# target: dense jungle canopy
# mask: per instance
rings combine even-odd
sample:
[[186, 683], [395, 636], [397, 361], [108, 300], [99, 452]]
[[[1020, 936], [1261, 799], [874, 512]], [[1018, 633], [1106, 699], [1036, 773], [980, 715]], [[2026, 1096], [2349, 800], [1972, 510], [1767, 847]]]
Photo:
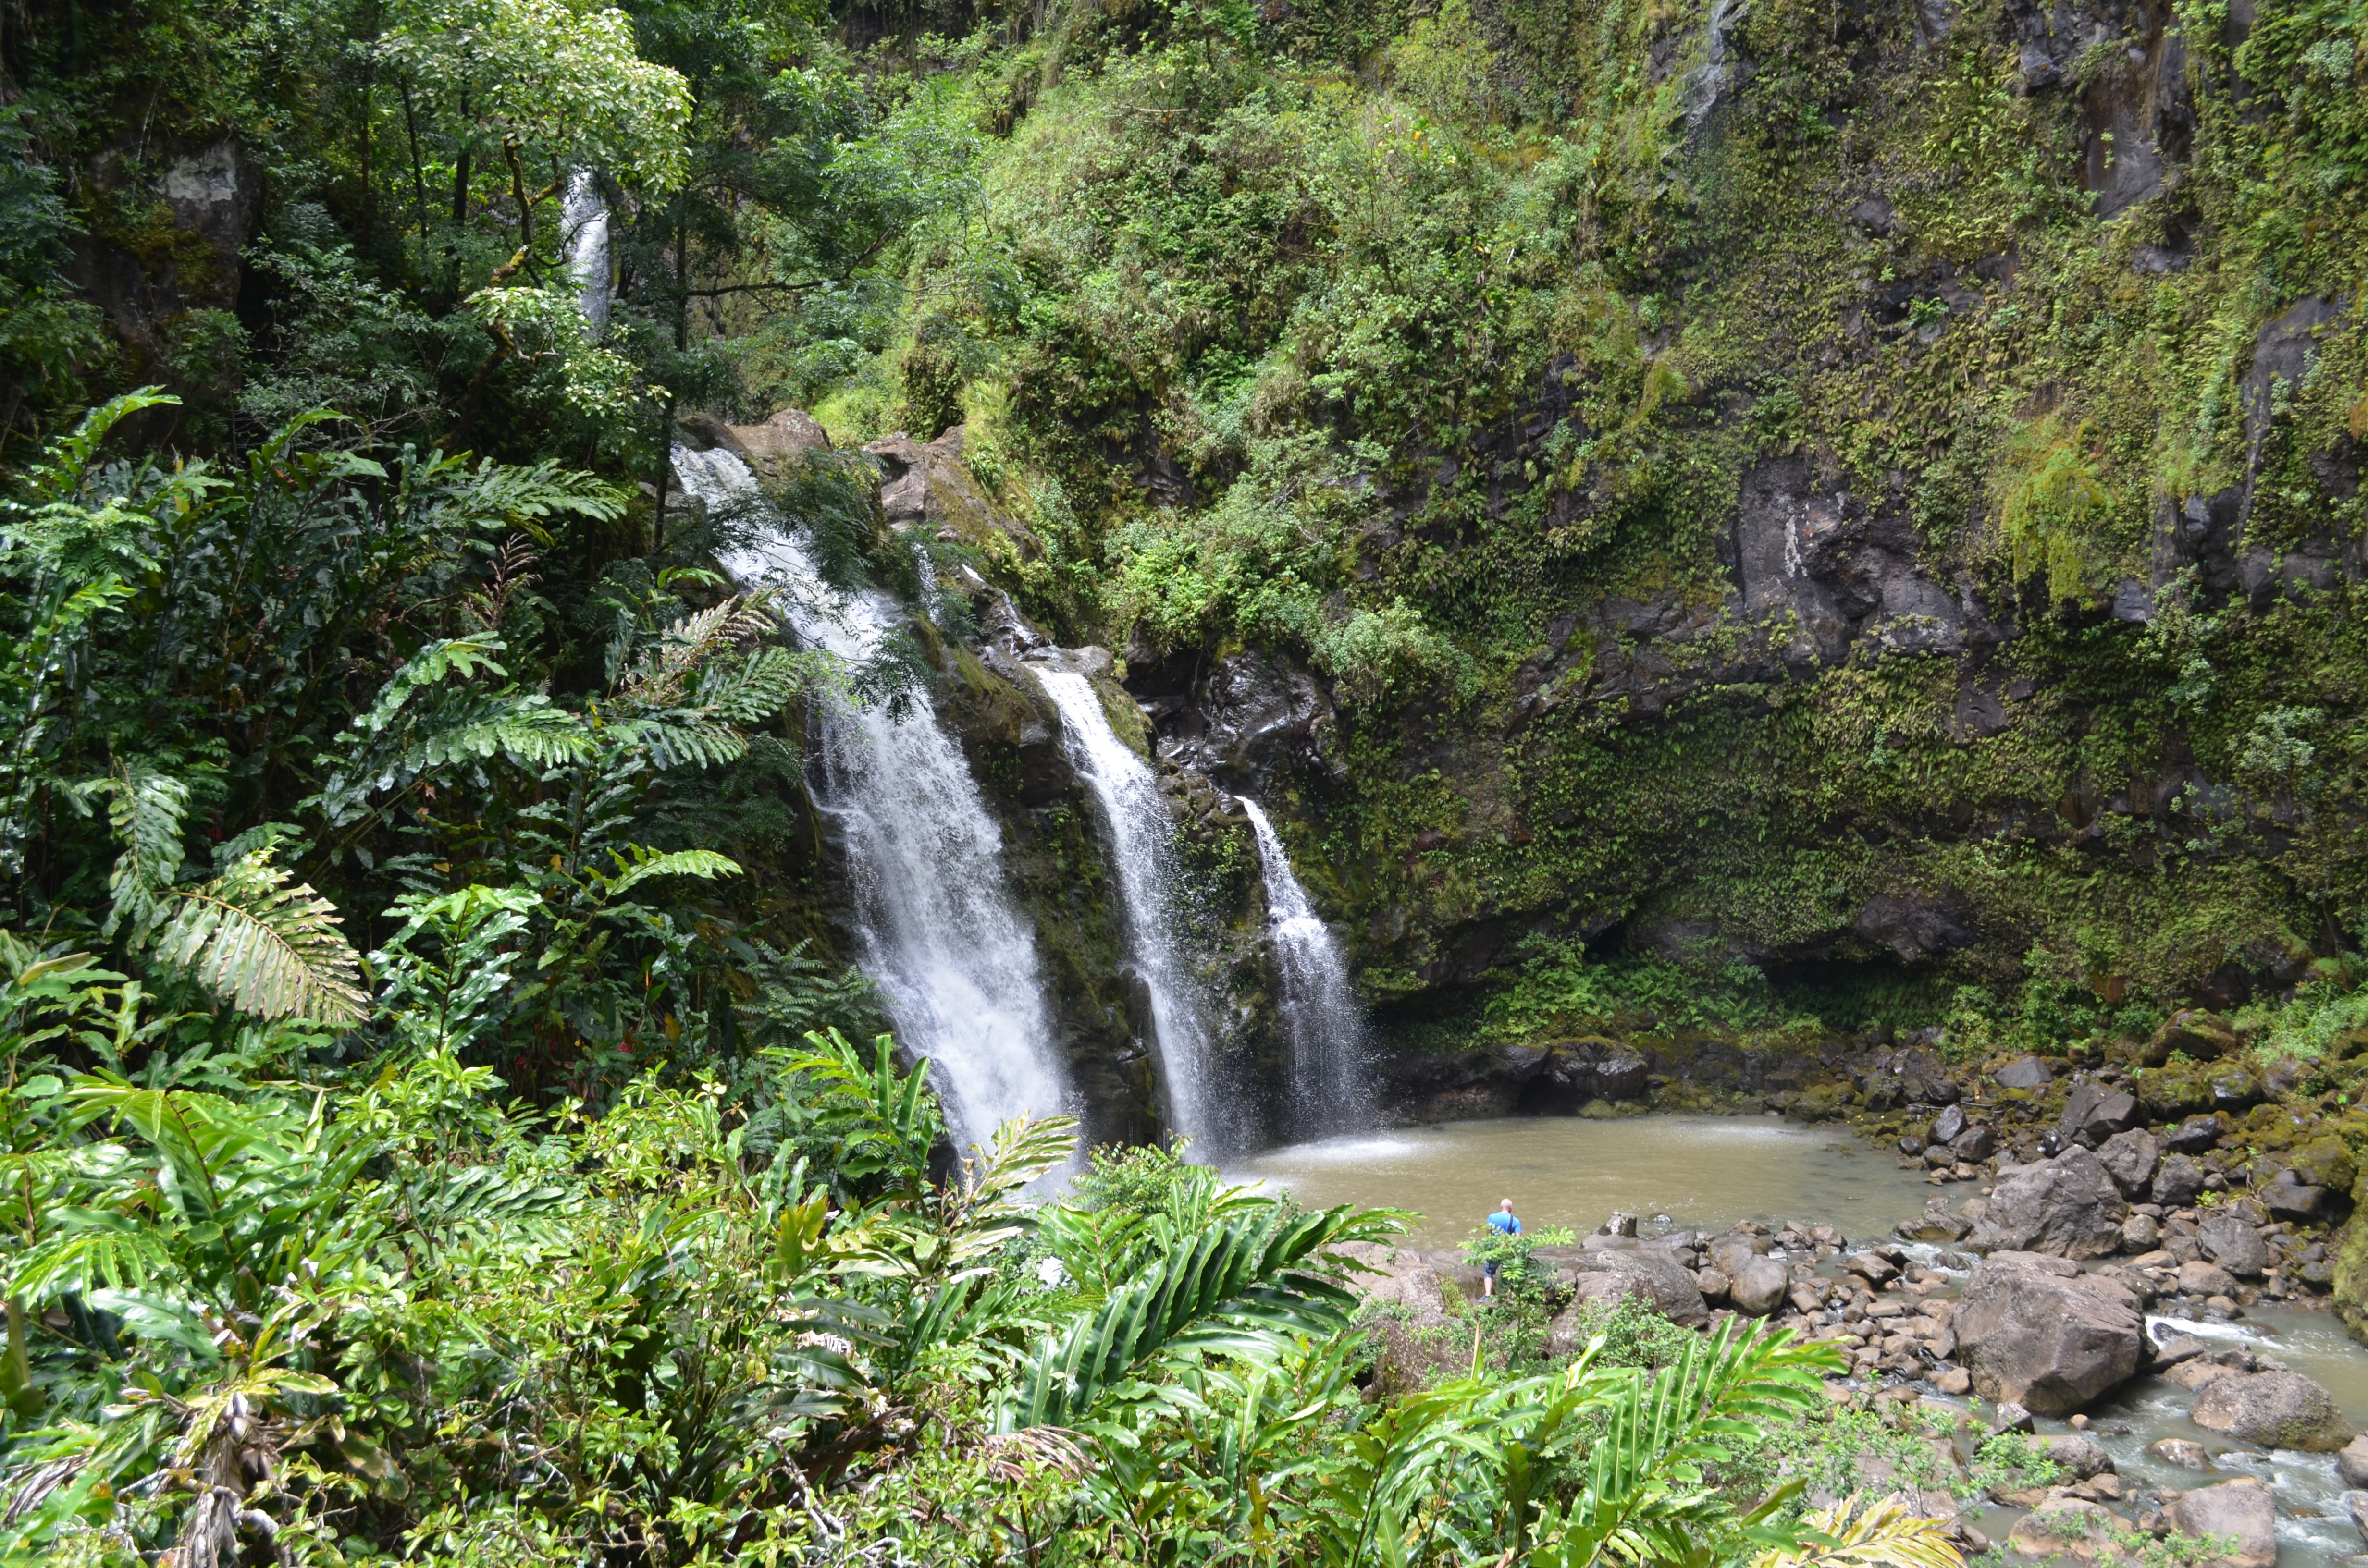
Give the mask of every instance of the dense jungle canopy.
[[[1170, 801], [1216, 1058], [1242, 1089], [1241, 1145], [1289, 1129], [1251, 794], [1352, 966], [1383, 1114], [1538, 1108], [1543, 1061], [1610, 1085], [1615, 1042], [1654, 1106], [1899, 1111], [1836, 1051], [2120, 1061], [2195, 1007], [2261, 1064], [2248, 1098], [2368, 1155], [2348, 1073], [2368, 1041], [2368, 692], [2361, 444], [2368, 439], [2368, 7], [2347, 0], [1046, 0], [998, 8], [922, 0], [14, 0], [0, 8], [0, 1559], [9, 1562], [1751, 1562], [1956, 1563], [1962, 1540], [1859, 1490], [1865, 1460], [1925, 1464], [1930, 1433], [1823, 1393], [1833, 1349], [1736, 1319], [1708, 1336], [1611, 1304], [1575, 1345], [1520, 1248], [1502, 1310], [1407, 1363], [1347, 1261], [1400, 1221], [1238, 1189], [1179, 1156], [1111, 870], [1014, 649], [1071, 648]], [[1073, 1098], [962, 1143], [848, 920], [861, 887], [814, 784], [821, 716], [925, 705], [955, 734], [999, 827]], [[782, 631], [787, 597], [725, 570], [762, 528], [687, 484], [677, 449], [739, 452], [830, 588], [904, 607], [860, 656]], [[2368, 1231], [2311, 1282], [2368, 1314]], [[1979, 1484], [2046, 1462], [2008, 1441]]]

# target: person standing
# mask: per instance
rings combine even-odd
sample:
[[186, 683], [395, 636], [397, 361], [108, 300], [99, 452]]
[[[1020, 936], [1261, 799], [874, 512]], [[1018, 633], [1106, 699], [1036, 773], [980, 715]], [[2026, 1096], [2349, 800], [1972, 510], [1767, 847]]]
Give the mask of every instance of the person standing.
[[[1520, 1235], [1522, 1229], [1521, 1222], [1513, 1211], [1514, 1206], [1510, 1198], [1501, 1199], [1499, 1210], [1487, 1217], [1486, 1227], [1497, 1235], [1511, 1237]], [[1500, 1266], [1498, 1259], [1491, 1258], [1484, 1261], [1484, 1300], [1492, 1298]]]

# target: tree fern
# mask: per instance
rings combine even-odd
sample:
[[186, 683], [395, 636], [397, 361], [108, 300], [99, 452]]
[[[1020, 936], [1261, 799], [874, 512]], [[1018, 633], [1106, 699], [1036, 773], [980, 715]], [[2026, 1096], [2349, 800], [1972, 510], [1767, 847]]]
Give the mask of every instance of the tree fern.
[[334, 1023], [359, 1023], [368, 1013], [368, 1001], [360, 987], [358, 957], [336, 928], [341, 922], [333, 905], [304, 882], [289, 886], [289, 872], [271, 864], [268, 847], [241, 856], [212, 882], [176, 894], [176, 909], [157, 942], [159, 957], [187, 968], [199, 983], [233, 1006], [264, 1017], [302, 1017]]

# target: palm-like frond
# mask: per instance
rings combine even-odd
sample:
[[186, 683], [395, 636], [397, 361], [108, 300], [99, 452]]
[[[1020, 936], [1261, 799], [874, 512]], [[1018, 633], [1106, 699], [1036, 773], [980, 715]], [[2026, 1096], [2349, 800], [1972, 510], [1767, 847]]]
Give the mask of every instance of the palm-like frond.
[[743, 871], [738, 863], [719, 853], [703, 849], [658, 852], [643, 846], [628, 846], [625, 849], [614, 852], [620, 869], [613, 879], [606, 881], [605, 893], [614, 899], [649, 878], [669, 875], [689, 875], [705, 880], [739, 875]]
[[1604, 1429], [1588, 1454], [1582, 1486], [1565, 1511], [1549, 1510], [1540, 1524], [1539, 1568], [1584, 1568], [1606, 1557], [1622, 1562], [1682, 1558], [1703, 1530], [1729, 1515], [1725, 1504], [1703, 1482], [1703, 1466], [1724, 1460], [1756, 1437], [1764, 1424], [1793, 1419], [1819, 1397], [1819, 1374], [1839, 1365], [1829, 1346], [1796, 1342], [1789, 1332], [1762, 1333], [1730, 1321], [1713, 1339], [1689, 1341], [1674, 1362], [1651, 1375], [1631, 1368], [1600, 1374], [1582, 1360], [1568, 1380], [1576, 1411], [1592, 1403], [1604, 1415]]
[[999, 1430], [1076, 1423], [1110, 1392], [1167, 1356], [1204, 1349], [1254, 1348], [1260, 1338], [1337, 1328], [1354, 1300], [1345, 1290], [1294, 1268], [1317, 1249], [1363, 1230], [1363, 1217], [1345, 1208], [1287, 1218], [1273, 1210], [1259, 1220], [1238, 1220], [1216, 1226], [1178, 1246], [1142, 1277], [1110, 1296], [1100, 1307], [1042, 1346], [997, 1416]]
[[1964, 1555], [1949, 1536], [1947, 1521], [1916, 1516], [1896, 1495], [1873, 1499], [1855, 1494], [1830, 1506], [1806, 1515], [1799, 1523], [1804, 1537], [1798, 1547], [1771, 1549], [1756, 1558], [1751, 1568], [1963, 1568]]
[[243, 1010], [267, 1017], [301, 1017], [334, 1023], [359, 1023], [368, 1013], [368, 1000], [360, 987], [358, 956], [337, 929], [341, 922], [334, 906], [306, 883], [290, 884], [290, 872], [273, 865], [267, 847], [241, 857], [211, 883], [176, 895], [177, 909], [159, 937], [158, 952], [166, 961], [185, 966], [208, 989]]
[[40, 459], [27, 467], [20, 482], [21, 501], [11, 506], [9, 511], [63, 501], [73, 495], [81, 485], [101, 442], [115, 425], [147, 407], [179, 404], [180, 399], [154, 385], [125, 392], [89, 411], [74, 431], [51, 442]]

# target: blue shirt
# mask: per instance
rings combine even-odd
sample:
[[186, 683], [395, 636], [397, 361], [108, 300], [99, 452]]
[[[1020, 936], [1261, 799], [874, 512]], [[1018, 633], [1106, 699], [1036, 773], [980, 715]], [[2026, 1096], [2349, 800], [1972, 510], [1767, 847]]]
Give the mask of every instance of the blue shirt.
[[1500, 1234], [1508, 1235], [1521, 1234], [1521, 1223], [1518, 1217], [1500, 1210], [1489, 1215], [1486, 1221], [1488, 1228]]

